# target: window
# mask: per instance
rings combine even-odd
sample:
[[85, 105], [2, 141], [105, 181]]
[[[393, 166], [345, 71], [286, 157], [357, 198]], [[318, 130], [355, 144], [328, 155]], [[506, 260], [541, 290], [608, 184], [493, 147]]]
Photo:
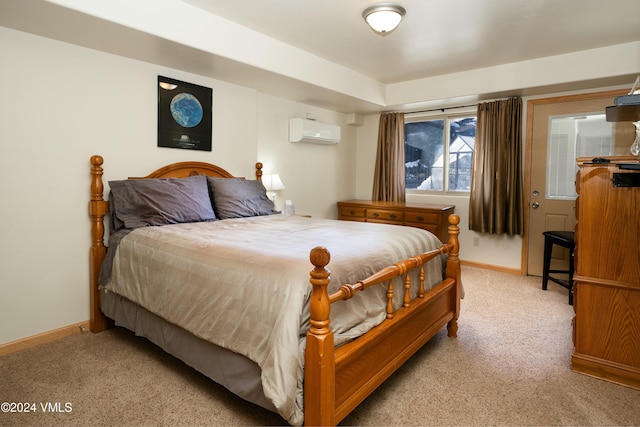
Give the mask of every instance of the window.
[[606, 121], [605, 114], [597, 112], [578, 115], [554, 116], [549, 117], [549, 132], [547, 154], [546, 198], [572, 200], [578, 196], [575, 190], [575, 175], [578, 170], [576, 162], [576, 157], [598, 157], [614, 155], [615, 128], [613, 123]]
[[405, 169], [406, 189], [443, 192], [470, 192], [472, 162], [476, 131], [476, 116], [466, 116], [447, 116], [425, 119], [407, 119], [405, 123]]

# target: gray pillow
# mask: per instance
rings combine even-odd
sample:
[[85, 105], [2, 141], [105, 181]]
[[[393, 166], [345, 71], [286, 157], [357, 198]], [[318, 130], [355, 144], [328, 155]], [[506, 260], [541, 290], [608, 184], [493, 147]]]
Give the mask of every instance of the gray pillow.
[[264, 215], [269, 215], [279, 213], [275, 208], [273, 202], [267, 197], [265, 188], [261, 182], [256, 180], [248, 180], [241, 178], [223, 178], [207, 177], [211, 193], [211, 197], [217, 218], [221, 219], [246, 217]]
[[155, 226], [179, 223], [209, 221], [216, 219], [211, 202], [205, 175], [196, 175], [191, 177], [181, 178], [164, 178], [109, 181], [110, 191], [110, 207], [113, 211], [115, 225], [122, 222], [127, 229], [147, 226]]

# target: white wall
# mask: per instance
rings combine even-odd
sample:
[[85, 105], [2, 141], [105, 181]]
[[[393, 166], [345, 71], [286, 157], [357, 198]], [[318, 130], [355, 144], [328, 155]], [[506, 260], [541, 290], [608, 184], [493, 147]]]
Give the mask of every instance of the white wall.
[[[335, 201], [354, 192], [354, 172], [348, 167], [355, 154], [355, 129], [343, 126], [343, 142], [338, 146], [295, 145], [288, 142], [288, 117], [312, 112], [322, 121], [344, 124], [344, 115], [272, 97], [259, 96], [255, 90], [208, 78], [104, 53], [0, 27], [0, 49], [4, 58], [0, 73], [0, 196], [2, 206], [0, 213], [0, 344], [89, 320], [88, 253], [91, 242], [88, 212], [90, 156], [96, 154], [104, 156], [104, 181], [142, 175], [171, 162], [193, 160], [215, 163], [238, 175], [253, 177], [255, 161], [261, 161], [281, 175], [287, 187], [281, 196], [295, 200], [298, 211], [320, 216], [334, 216]], [[157, 75], [162, 75], [213, 88], [213, 150], [208, 152], [157, 147]]]
[[[337, 218], [337, 208], [336, 201], [351, 198], [355, 191], [355, 171], [352, 166], [356, 155], [356, 128], [346, 123], [347, 117], [343, 114], [266, 95], [259, 95], [258, 110], [259, 137], [258, 158], [264, 165], [264, 173], [278, 173], [286, 188], [276, 194], [276, 204], [279, 209], [283, 208], [284, 201], [288, 199], [293, 201], [297, 213], [326, 218]], [[323, 145], [299, 142], [293, 143], [289, 142], [289, 118], [295, 117], [306, 118], [308, 113], [318, 121], [341, 126], [341, 142], [336, 145]]]

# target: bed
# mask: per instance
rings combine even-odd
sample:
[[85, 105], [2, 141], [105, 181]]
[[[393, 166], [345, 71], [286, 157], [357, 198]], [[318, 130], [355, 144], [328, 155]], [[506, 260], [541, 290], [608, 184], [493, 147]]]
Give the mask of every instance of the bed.
[[[105, 198], [101, 155], [91, 156], [91, 198], [89, 204], [92, 242], [90, 253], [91, 331], [99, 332], [118, 324], [149, 340], [243, 398], [276, 412], [293, 425], [336, 425], [445, 325], [451, 338], [456, 336], [462, 290], [459, 257], [459, 217], [454, 214], [449, 217], [449, 241], [443, 244], [433, 234], [417, 228], [282, 215], [273, 210], [261, 184], [262, 164], [256, 163], [256, 179], [238, 178], [219, 166], [201, 162], [181, 162], [165, 166], [144, 177], [109, 181], [110, 195]], [[109, 243], [105, 245], [105, 223], [109, 224]], [[159, 205], [161, 216], [148, 213]]]

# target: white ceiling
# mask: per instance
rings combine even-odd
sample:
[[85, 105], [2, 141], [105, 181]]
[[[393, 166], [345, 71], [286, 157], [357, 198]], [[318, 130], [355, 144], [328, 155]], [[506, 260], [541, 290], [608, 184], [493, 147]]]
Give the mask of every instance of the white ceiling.
[[370, 5], [382, 2], [370, 0], [182, 0], [210, 12], [356, 71], [384, 83], [393, 83], [596, 48], [640, 40], [640, 0], [397, 0], [408, 12], [396, 31], [384, 36], [377, 35], [369, 29], [362, 17], [362, 11]]
[[[382, 37], [370, 30], [360, 14], [376, 0], [91, 0], [0, 0], [0, 25], [63, 41], [253, 88], [265, 93], [337, 111], [366, 113], [393, 108], [415, 107], [424, 98], [422, 93], [407, 101], [389, 100], [389, 86], [405, 94], [415, 79], [431, 78], [429, 96], [441, 81], [437, 76], [483, 69], [483, 73], [474, 74], [490, 82], [500, 78], [487, 68], [612, 46], [640, 47], [640, 0], [397, 0], [408, 12], [395, 32]], [[516, 71], [518, 81], [510, 87], [519, 89], [506, 94], [492, 91], [494, 85], [482, 93], [473, 93], [473, 86], [457, 98], [445, 95], [424, 101], [422, 105], [452, 106], [467, 101], [509, 95], [526, 95], [632, 83], [640, 68], [639, 54], [634, 51], [623, 72], [594, 72], [592, 77], [574, 65], [555, 87], [543, 86], [548, 79], [522, 83], [521, 68]], [[561, 75], [562, 69], [554, 68], [550, 72]]]

